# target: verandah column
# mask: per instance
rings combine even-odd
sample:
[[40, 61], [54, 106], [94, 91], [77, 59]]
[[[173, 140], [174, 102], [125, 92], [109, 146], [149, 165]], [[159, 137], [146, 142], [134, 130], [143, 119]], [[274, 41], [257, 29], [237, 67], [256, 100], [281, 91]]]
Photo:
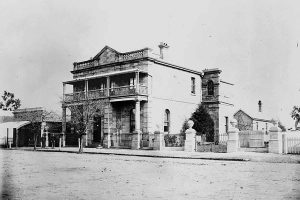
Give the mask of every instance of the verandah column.
[[85, 80], [85, 99], [89, 98], [88, 97], [88, 80]]
[[135, 82], [136, 86], [135, 85], [136, 88], [136, 93], [139, 94], [139, 72], [138, 70], [135, 74], [136, 84]]
[[135, 104], [135, 131], [140, 131], [140, 100], [137, 100]]
[[135, 149], [140, 149], [140, 136], [141, 132], [140, 127], [140, 101], [138, 98], [135, 103], [135, 131], [133, 132], [132, 139], [132, 147], [130, 148]]
[[16, 148], [18, 148], [19, 136], [19, 131], [16, 127]]
[[66, 133], [66, 107], [64, 106], [62, 106], [62, 146], [65, 147]]
[[[111, 107], [109, 102], [108, 101], [107, 110], [107, 114], [106, 112], [107, 116], [107, 148], [110, 148], [111, 147], [110, 126], [110, 119], [111, 109], [110, 111]], [[110, 78], [111, 77], [107, 76], [107, 81], [106, 85], [107, 91], [106, 89], [107, 94], [106, 94], [108, 98], [110, 95]]]
[[67, 84], [63, 83], [63, 103], [65, 100], [65, 91], [66, 85]]
[[[85, 99], [87, 102], [88, 98], [88, 80], [85, 80]], [[88, 130], [86, 127], [85, 140], [85, 146], [88, 146]], [[86, 124], [89, 124], [89, 122], [86, 122]]]

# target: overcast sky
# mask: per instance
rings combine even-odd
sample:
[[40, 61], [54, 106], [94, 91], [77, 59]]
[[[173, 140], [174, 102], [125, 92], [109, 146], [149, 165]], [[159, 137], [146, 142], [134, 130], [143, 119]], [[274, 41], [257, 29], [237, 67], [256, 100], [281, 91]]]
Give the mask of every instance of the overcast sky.
[[38, 0], [0, 0], [0, 91], [7, 90], [14, 93], [22, 102], [22, 107], [30, 107], [43, 106], [49, 109], [59, 110], [61, 106], [59, 102], [62, 95], [62, 81], [71, 80], [72, 62], [86, 60], [95, 55], [106, 45], [123, 52], [149, 47], [157, 51], [159, 42], [164, 41], [170, 45], [169, 54], [173, 63], [201, 71], [206, 68], [213, 68], [217, 67], [222, 70], [221, 79], [235, 84], [234, 89], [235, 96], [234, 101], [236, 109], [242, 108], [246, 111], [256, 109], [258, 100], [262, 101], [264, 111], [269, 112], [290, 127], [293, 123], [289, 115], [293, 105], [300, 105], [300, 83], [299, 79], [300, 49], [300, 1], [252, 1], [248, 0], [208, 1], [106, 1], [91, 1], [57, 0], [46, 1]]

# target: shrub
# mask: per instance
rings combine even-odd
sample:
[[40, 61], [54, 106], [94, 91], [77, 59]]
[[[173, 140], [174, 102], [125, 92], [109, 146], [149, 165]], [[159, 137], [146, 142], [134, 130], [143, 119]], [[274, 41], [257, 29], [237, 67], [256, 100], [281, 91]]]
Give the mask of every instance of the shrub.
[[164, 135], [165, 146], [168, 147], [178, 147], [183, 146], [184, 141], [183, 137], [179, 134], [175, 135], [165, 134], [167, 135]]
[[214, 122], [210, 115], [207, 111], [204, 105], [200, 104], [199, 105], [198, 107], [195, 111], [191, 116], [190, 118], [185, 120], [182, 126], [181, 135], [182, 133], [185, 137], [185, 132], [188, 128], [187, 122], [189, 121], [187, 120], [191, 120], [194, 122], [194, 126], [193, 127], [196, 131], [196, 135], [201, 135], [201, 136], [205, 135], [206, 137], [206, 141], [213, 142], [214, 140]]

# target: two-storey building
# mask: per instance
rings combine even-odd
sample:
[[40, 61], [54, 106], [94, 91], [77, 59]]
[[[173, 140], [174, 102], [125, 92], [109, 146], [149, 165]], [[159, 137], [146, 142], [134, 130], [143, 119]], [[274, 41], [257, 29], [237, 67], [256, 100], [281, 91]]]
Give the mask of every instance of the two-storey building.
[[[82, 106], [82, 112], [85, 112], [84, 106], [89, 102], [96, 103], [98, 106], [93, 115], [86, 137], [86, 145], [102, 145], [105, 147], [125, 147], [134, 149], [138, 149], [142, 146], [151, 146], [154, 131], [158, 131], [173, 134], [179, 134], [184, 120], [188, 118], [202, 100], [202, 87], [208, 87], [202, 84], [202, 77], [207, 78], [205, 84], [210, 80], [212, 74], [219, 77], [220, 69], [204, 71], [204, 76], [200, 72], [166, 62], [163, 58], [163, 50], [169, 46], [161, 42], [160, 47], [160, 55], [153, 53], [152, 49], [146, 48], [131, 52], [121, 53], [107, 46], [102, 49], [98, 54], [89, 60], [75, 63], [72, 72], [73, 76], [73, 80], [63, 82], [64, 91], [62, 109], [63, 107], [63, 134], [66, 134], [66, 124], [65, 122], [66, 110], [72, 106]], [[214, 103], [218, 105], [218, 87], [219, 83], [213, 83], [217, 80], [211, 80], [215, 91], [211, 96], [215, 96]], [[66, 93], [66, 86], [70, 84], [73, 88], [72, 93]], [[217, 108], [213, 106], [214, 112], [218, 112]]]

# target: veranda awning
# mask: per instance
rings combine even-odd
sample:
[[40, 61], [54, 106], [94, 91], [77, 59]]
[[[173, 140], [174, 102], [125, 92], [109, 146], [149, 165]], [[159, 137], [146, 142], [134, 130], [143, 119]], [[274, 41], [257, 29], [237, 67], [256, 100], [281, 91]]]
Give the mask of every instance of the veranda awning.
[[0, 138], [5, 137], [7, 137], [7, 134], [9, 134], [9, 137], [12, 137], [13, 131], [14, 128], [18, 129], [26, 125], [30, 124], [30, 121], [17, 121], [13, 122], [10, 122], [0, 123]]

